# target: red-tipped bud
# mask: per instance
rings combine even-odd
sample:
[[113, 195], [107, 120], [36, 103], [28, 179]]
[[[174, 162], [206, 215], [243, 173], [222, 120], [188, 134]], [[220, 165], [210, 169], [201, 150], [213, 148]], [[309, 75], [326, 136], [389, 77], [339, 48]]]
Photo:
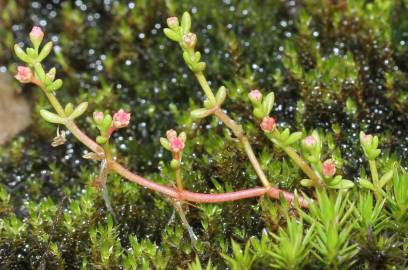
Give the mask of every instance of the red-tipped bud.
[[371, 143], [371, 142], [373, 138], [374, 137], [370, 134], [364, 134], [366, 135], [362, 136], [362, 143], [369, 144], [367, 143]]
[[44, 33], [40, 27], [36, 26], [34, 26], [31, 31], [29, 35], [30, 39], [33, 44], [35, 48], [38, 48], [42, 41], [44, 36]]
[[197, 42], [197, 38], [196, 34], [192, 33], [188, 33], [184, 35], [183, 36], [183, 42], [186, 47], [190, 48], [194, 48]]
[[167, 24], [170, 29], [175, 29], [179, 27], [179, 22], [178, 18], [173, 16], [174, 17], [171, 17], [167, 18]]
[[313, 148], [316, 144], [317, 143], [316, 139], [313, 136], [309, 135], [311, 136], [307, 136], [302, 142], [304, 147], [308, 149], [309, 149]]
[[255, 89], [249, 92], [248, 96], [251, 102], [256, 103], [260, 103], [262, 99], [263, 95], [262, 94], [259, 90]]
[[261, 129], [265, 132], [267, 133], [271, 133], [275, 128], [276, 126], [276, 122], [274, 118], [272, 117], [264, 117], [260, 125]]
[[172, 139], [177, 137], [177, 132], [175, 130], [171, 129], [166, 132], [166, 136], [169, 141]]
[[327, 159], [329, 160], [324, 161], [322, 165], [322, 172], [324, 177], [333, 177], [336, 171], [335, 165], [333, 160], [331, 159]]
[[113, 115], [113, 126], [118, 129], [119, 128], [127, 127], [130, 121], [131, 114], [130, 113], [126, 113], [123, 109], [121, 109]]
[[33, 77], [33, 73], [31, 69], [29, 67], [23, 66], [18, 66], [17, 70], [17, 74], [14, 77], [19, 81], [22, 83], [29, 83], [31, 82]]
[[96, 110], [93, 114], [93, 118], [96, 123], [99, 124], [103, 122], [104, 116], [103, 112], [97, 111]]
[[34, 26], [31, 31], [30, 33], [30, 37], [38, 39], [42, 39], [44, 37], [44, 33], [40, 27], [36, 26]]
[[170, 144], [170, 148], [172, 152], [179, 152], [184, 149], [184, 145], [185, 146], [183, 141], [182, 138], [178, 137], [174, 137], [170, 139], [169, 140]]

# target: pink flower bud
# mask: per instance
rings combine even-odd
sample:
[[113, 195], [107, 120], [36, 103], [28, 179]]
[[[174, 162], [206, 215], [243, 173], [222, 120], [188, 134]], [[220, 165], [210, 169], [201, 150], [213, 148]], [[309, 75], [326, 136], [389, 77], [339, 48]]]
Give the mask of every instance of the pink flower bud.
[[275, 129], [276, 123], [275, 119], [272, 117], [264, 117], [260, 125], [261, 128], [264, 132], [269, 133], [273, 131]]
[[178, 27], [179, 26], [179, 22], [178, 18], [173, 16], [174, 17], [171, 17], [167, 18], [167, 24], [169, 28], [174, 29]]
[[323, 176], [327, 177], [331, 177], [335, 175], [336, 170], [334, 162], [332, 159], [327, 159], [329, 160], [324, 161], [322, 166], [322, 170]]
[[263, 96], [262, 97], [262, 93], [259, 90], [255, 89], [251, 91], [250, 90], [249, 96], [248, 94], [250, 100], [255, 103], [261, 101]]
[[177, 132], [175, 130], [171, 129], [166, 132], [166, 136], [169, 141], [172, 139], [177, 137]]
[[44, 33], [40, 27], [34, 26], [31, 31], [29, 35], [30, 37], [30, 39], [34, 46], [34, 48], [38, 49], [43, 39], [44, 35]]
[[303, 141], [303, 145], [307, 148], [309, 149], [315, 146], [317, 142], [315, 138], [312, 136], [307, 136]]
[[121, 109], [113, 115], [113, 126], [116, 128], [121, 128], [125, 127], [129, 124], [131, 115], [130, 113], [126, 113], [123, 109]]
[[30, 36], [31, 38], [40, 39], [42, 40], [44, 36], [44, 33], [40, 27], [36, 26], [34, 26], [31, 31], [30, 34]]
[[103, 119], [104, 119], [104, 116], [103, 112], [97, 111], [96, 110], [93, 114], [93, 118], [96, 123], [98, 124], [102, 123]]
[[196, 34], [192, 33], [188, 33], [183, 36], [183, 43], [189, 48], [194, 48], [197, 42], [197, 38]]
[[370, 134], [365, 134], [362, 138], [362, 142], [365, 143], [370, 143], [372, 140], [373, 136]]
[[179, 137], [174, 137], [170, 139], [169, 139], [171, 151], [174, 152], [179, 152], [184, 149], [184, 144], [183, 140]]
[[33, 73], [31, 69], [29, 67], [23, 66], [18, 66], [17, 70], [17, 74], [14, 77], [19, 81], [22, 83], [29, 83], [31, 82], [33, 77]]

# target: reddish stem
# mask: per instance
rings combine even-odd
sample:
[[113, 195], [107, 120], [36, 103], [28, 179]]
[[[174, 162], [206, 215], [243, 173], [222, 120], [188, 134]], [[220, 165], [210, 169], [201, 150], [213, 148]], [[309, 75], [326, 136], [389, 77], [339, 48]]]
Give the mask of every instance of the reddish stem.
[[[267, 181], [266, 187], [260, 187], [233, 192], [229, 192], [218, 194], [210, 194], [196, 193], [181, 189], [176, 189], [163, 185], [159, 184], [135, 174], [131, 172], [118, 163], [108, 158], [108, 169], [116, 172], [125, 178], [152, 190], [156, 191], [181, 201], [188, 201], [202, 203], [212, 203], [233, 201], [267, 195], [272, 198], [279, 199], [281, 193], [287, 201], [291, 202], [295, 199], [293, 194], [282, 190], [271, 187]], [[105, 156], [104, 149], [91, 139], [83, 132], [78, 127], [73, 120], [67, 119], [65, 125], [72, 133], [76, 138], [94, 152], [101, 156]], [[41, 82], [35, 78], [32, 82], [41, 87], [58, 114], [62, 117], [66, 117], [63, 108], [53, 93], [47, 92]], [[301, 206], [307, 208], [309, 203], [303, 198], [299, 196], [298, 201]], [[236, 124], [231, 120], [227, 120], [231, 123]], [[238, 129], [234, 125], [234, 130]]]
[[[258, 187], [239, 191], [216, 194], [210, 194], [198, 193], [185, 190], [179, 190], [163, 185], [154, 182], [137, 175], [131, 172], [115, 161], [111, 161], [109, 166], [111, 170], [115, 171], [123, 177], [133, 182], [155, 191], [157, 191], [178, 200], [195, 202], [200, 203], [213, 203], [228, 202], [267, 195], [274, 199], [279, 199], [281, 193], [287, 201], [291, 202], [295, 199], [293, 194], [276, 188], [270, 187], [269, 189], [264, 187]], [[308, 206], [308, 201], [301, 197], [298, 197], [299, 204], [306, 209]]]

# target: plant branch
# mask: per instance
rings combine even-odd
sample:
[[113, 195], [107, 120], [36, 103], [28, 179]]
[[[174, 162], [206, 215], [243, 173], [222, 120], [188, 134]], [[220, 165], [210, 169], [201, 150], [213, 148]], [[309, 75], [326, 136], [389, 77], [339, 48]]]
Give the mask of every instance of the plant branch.
[[320, 187], [322, 186], [322, 182], [320, 178], [313, 170], [304, 160], [304, 159], [300, 157], [292, 147], [288, 146], [281, 147], [286, 153], [302, 170], [315, 184], [316, 187]]
[[382, 196], [380, 191], [381, 189], [381, 187], [379, 185], [379, 179], [377, 167], [375, 159], [371, 160], [369, 160], [369, 165], [372, 178], [373, 185], [375, 190], [374, 191], [375, 196], [378, 200], [382, 200]]
[[[268, 188], [272, 186], [271, 185], [268, 180], [260, 165], [248, 140], [243, 131], [242, 126], [238, 124], [219, 108], [214, 111], [214, 115], [219, 119], [229, 128], [230, 128], [234, 135], [239, 139], [242, 144], [249, 159], [253, 167], [264, 187]], [[202, 72], [198, 72], [194, 74], [197, 78], [200, 85], [210, 101], [211, 103], [213, 98], [215, 103], [216, 102], [212, 91], [205, 77]]]
[[[181, 189], [176, 189], [156, 183], [131, 172], [112, 159], [109, 159], [107, 168], [118, 173], [118, 174], [132, 182], [136, 183], [145, 187], [181, 201], [187, 201], [199, 203], [213, 203], [228, 202], [267, 195], [274, 199], [279, 199], [281, 193], [287, 201], [293, 202], [295, 198], [294, 194], [270, 186], [253, 188], [234, 192], [229, 192], [218, 194], [207, 194], [192, 192]], [[81, 142], [91, 150], [101, 156], [105, 157], [105, 150], [80, 130], [73, 120], [68, 119], [65, 123], [66, 128]], [[62, 106], [54, 94], [48, 93], [39, 81], [33, 79], [33, 82], [43, 90], [50, 102], [56, 111], [61, 117], [65, 117], [65, 113]], [[251, 147], [245, 136], [240, 135], [246, 139], [243, 143], [246, 150], [250, 152], [249, 156], [250, 160], [259, 166], [259, 168], [254, 165], [255, 171], [263, 173], [256, 159]], [[217, 110], [216, 114], [221, 116], [224, 119], [227, 126], [232, 127], [233, 132], [237, 132], [239, 126], [221, 110]], [[299, 205], [306, 208], [308, 207], [308, 201], [301, 197], [298, 197]]]

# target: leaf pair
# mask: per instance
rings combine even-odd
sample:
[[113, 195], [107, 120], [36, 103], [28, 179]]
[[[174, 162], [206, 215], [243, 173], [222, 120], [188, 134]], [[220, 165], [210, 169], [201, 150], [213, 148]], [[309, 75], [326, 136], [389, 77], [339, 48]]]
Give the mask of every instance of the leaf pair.
[[86, 110], [88, 106], [88, 102], [84, 102], [80, 104], [74, 109], [72, 104], [70, 103], [67, 104], [64, 111], [65, 111], [66, 117], [62, 117], [57, 114], [47, 111], [49, 110], [41, 109], [40, 112], [41, 116], [47, 121], [51, 123], [58, 124], [64, 124], [69, 120], [73, 120], [77, 118], [83, 114]]
[[193, 119], [201, 119], [206, 117], [210, 115], [214, 112], [214, 110], [220, 107], [221, 107], [227, 96], [227, 89], [223, 86], [221, 86], [215, 96], [216, 103], [214, 106], [207, 98], [204, 102], [204, 108], [201, 108], [193, 110], [190, 114]]

